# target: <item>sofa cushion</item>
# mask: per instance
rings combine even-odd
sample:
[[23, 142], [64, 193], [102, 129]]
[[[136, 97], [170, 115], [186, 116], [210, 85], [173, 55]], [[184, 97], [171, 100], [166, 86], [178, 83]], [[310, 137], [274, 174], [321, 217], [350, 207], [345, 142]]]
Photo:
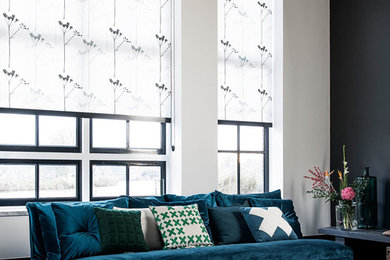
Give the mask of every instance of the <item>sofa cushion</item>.
[[120, 208], [114, 207], [114, 210], [136, 211], [141, 211], [141, 222], [142, 230], [144, 235], [145, 241], [147, 245], [149, 250], [161, 250], [163, 247], [163, 242], [161, 238], [160, 233], [158, 229], [156, 221], [150, 209], [148, 208], [138, 208], [140, 209], [134, 208]]
[[38, 209], [40, 207], [49, 207], [51, 211], [51, 207], [50, 203], [34, 203], [28, 202], [26, 206], [29, 216], [30, 241], [30, 246], [31, 250], [30, 255], [32, 259], [46, 259], [47, 255], [47, 253], [45, 247], [43, 238], [43, 234], [40, 223]]
[[211, 241], [208, 233], [198, 210], [198, 204], [190, 204], [192, 205], [180, 206], [149, 206], [157, 222], [164, 244], [164, 249], [186, 248], [190, 247], [209, 246], [213, 245]]
[[94, 204], [88, 203], [69, 204], [71, 205], [60, 203], [52, 203], [52, 209], [55, 214], [58, 237], [60, 244], [61, 259], [65, 260], [70, 259], [87, 256], [95, 255], [100, 252], [99, 231], [97, 220], [93, 208], [95, 207], [112, 208], [113, 204], [109, 202], [95, 202]]
[[216, 201], [218, 206], [221, 207], [239, 206], [244, 205], [245, 201], [246, 201], [250, 198], [262, 198], [277, 199], [281, 199], [281, 191], [279, 190], [275, 190], [275, 191], [263, 193], [255, 194], [236, 194], [232, 195], [223, 193], [218, 191], [215, 191], [216, 195]]
[[165, 195], [166, 202], [167, 201], [171, 202], [184, 201], [182, 202], [188, 201], [201, 200], [205, 200], [208, 208], [212, 208], [217, 206], [216, 200], [215, 197], [216, 193], [214, 192], [210, 192], [212, 193], [202, 194], [198, 194], [187, 196], [178, 196], [180, 195], [169, 194]]
[[146, 252], [114, 255], [109, 255], [90, 257], [84, 259], [87, 260], [154, 260], [158, 259], [171, 260], [198, 260], [202, 259], [215, 260], [224, 260], [228, 259], [233, 260], [261, 260], [268, 259], [291, 260], [313, 259], [330, 260], [353, 260], [353, 255], [352, 250], [345, 246], [331, 241], [315, 239], [300, 239], [298, 240], [289, 240], [275, 241], [264, 243], [236, 244], [210, 247], [182, 249], [178, 250], [162, 250]]
[[95, 207], [94, 210], [96, 216], [99, 229], [99, 234], [101, 254], [131, 252], [141, 252], [148, 251], [143, 234], [141, 224], [141, 211], [128, 211], [114, 210]]
[[[46, 259], [50, 253], [51, 259], [56, 259], [56, 254], [60, 251], [59, 247], [59, 243], [57, 235], [56, 224], [56, 220], [51, 208], [51, 203], [35, 202], [33, 203], [27, 203], [26, 207], [29, 213], [30, 235], [31, 253], [31, 257], [35, 259]], [[128, 198], [124, 197], [114, 199], [101, 202], [83, 202], [86, 203], [98, 204], [102, 203], [109, 202], [118, 207], [128, 207]], [[72, 205], [82, 203], [80, 202], [64, 202], [64, 204]], [[56, 234], [56, 238], [52, 237]], [[46, 247], [48, 247], [48, 252]], [[41, 220], [43, 221], [41, 224]]]
[[247, 225], [243, 216], [240, 211], [241, 207], [220, 207], [209, 209], [210, 222], [210, 226], [212, 231], [213, 239], [214, 243], [220, 245], [230, 244], [245, 243], [255, 242], [255, 241]]
[[253, 236], [257, 242], [264, 242], [280, 240], [297, 239], [297, 236], [290, 225], [284, 217], [282, 211], [277, 207], [242, 207], [240, 210], [243, 215], [246, 222]]
[[293, 229], [298, 238], [302, 238], [302, 234], [300, 224], [298, 220], [298, 218], [294, 210], [293, 202], [292, 200], [272, 199], [255, 199], [249, 198], [249, 202], [252, 207], [278, 207], [282, 211], [284, 216], [290, 225]]
[[163, 202], [159, 201], [155, 199], [143, 199], [131, 197], [129, 197], [129, 204], [130, 208], [137, 208], [136, 206], [140, 206], [139, 208], [146, 208], [150, 206], [183, 206], [187, 205], [196, 204], [198, 205], [198, 209], [211, 239], [213, 242], [212, 235], [210, 228], [210, 223], [209, 219], [208, 208], [205, 201], [203, 200], [195, 200], [193, 201], [189, 200], [185, 201]]

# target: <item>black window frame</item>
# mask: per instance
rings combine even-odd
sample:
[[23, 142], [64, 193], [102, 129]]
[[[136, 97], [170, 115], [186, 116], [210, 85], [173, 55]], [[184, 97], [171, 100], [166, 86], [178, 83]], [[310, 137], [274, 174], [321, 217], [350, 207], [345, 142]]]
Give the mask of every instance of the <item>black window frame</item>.
[[[95, 201], [113, 199], [117, 198], [119, 196], [113, 196], [93, 197], [93, 171], [92, 169], [94, 165], [121, 166], [126, 166], [126, 194], [119, 195], [121, 196], [125, 195], [130, 197], [130, 166], [146, 166], [144, 167], [152, 166], [157, 166], [161, 169], [160, 173], [161, 187], [160, 186], [162, 196], [166, 193], [166, 161], [152, 161], [130, 160], [91, 160], [89, 168], [89, 192], [90, 190], [89, 199], [91, 201]], [[131, 196], [134, 197], [141, 197], [154, 196], [152, 195], [145, 195], [141, 196]]]
[[[166, 129], [167, 122], [162, 122], [159, 120], [134, 120], [128, 119], [122, 121], [126, 121], [126, 148], [109, 148], [93, 147], [93, 118], [91, 118], [89, 127], [90, 129], [90, 133], [89, 137], [90, 141], [90, 153], [95, 153], [128, 154], [136, 153], [151, 154], [166, 155], [166, 140], [167, 136]], [[151, 148], [130, 148], [130, 130], [131, 132], [130, 124], [131, 121], [137, 121], [161, 123], [161, 143], [159, 149]], [[112, 120], [116, 120], [114, 117]]]
[[[0, 144], [0, 151], [11, 152], [56, 152], [77, 153], [81, 153], [81, 149], [82, 123], [82, 118], [77, 116], [65, 115], [61, 113], [55, 113], [55, 112], [47, 114], [45, 113], [42, 114], [37, 111], [20, 111], [12, 109], [12, 110], [4, 112], [3, 110], [0, 110], [0, 114], [19, 114], [35, 116], [35, 145], [4, 145]], [[44, 146], [39, 144], [39, 116], [67, 117], [71, 117], [76, 119], [76, 146], [60, 146], [56, 145], [50, 146]]]
[[[269, 131], [272, 126], [272, 123], [260, 122], [241, 121], [229, 120], [218, 120], [218, 126], [221, 125], [237, 126], [237, 150], [222, 150], [218, 149], [218, 153], [232, 153], [237, 155], [237, 160], [236, 164], [237, 168], [237, 194], [241, 194], [240, 188], [241, 188], [241, 177], [240, 154], [263, 154], [264, 158], [263, 162], [264, 164], [264, 175], [263, 188], [263, 192], [269, 192]], [[247, 126], [262, 127], [264, 130], [263, 135], [263, 139], [264, 144], [263, 151], [248, 151], [240, 149], [240, 126]]]
[[[68, 201], [81, 201], [82, 177], [81, 171], [82, 161], [80, 160], [51, 160], [29, 159], [0, 159], [0, 164], [21, 165], [35, 165], [35, 198], [6, 198], [4, 199], [0, 198], [0, 206], [23, 206], [30, 202], [48, 202], [57, 201], [61, 202]], [[76, 197], [59, 197], [43, 198], [39, 198], [39, 165], [76, 165]]]

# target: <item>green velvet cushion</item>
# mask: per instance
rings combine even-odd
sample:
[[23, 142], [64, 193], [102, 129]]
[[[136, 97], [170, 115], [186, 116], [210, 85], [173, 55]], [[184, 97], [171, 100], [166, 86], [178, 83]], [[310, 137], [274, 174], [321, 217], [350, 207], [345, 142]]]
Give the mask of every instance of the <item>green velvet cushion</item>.
[[100, 240], [101, 253], [105, 254], [112, 253], [135, 252], [139, 252], [148, 251], [143, 234], [141, 223], [141, 211], [122, 211], [100, 208], [95, 207], [94, 210], [98, 223]]

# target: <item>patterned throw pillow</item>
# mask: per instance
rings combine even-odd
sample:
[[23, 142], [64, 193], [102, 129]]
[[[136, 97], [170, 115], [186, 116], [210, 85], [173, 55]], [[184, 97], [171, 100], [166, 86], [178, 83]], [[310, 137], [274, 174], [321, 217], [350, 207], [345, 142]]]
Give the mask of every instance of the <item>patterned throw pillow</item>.
[[187, 248], [194, 247], [209, 246], [213, 245], [199, 212], [197, 204], [191, 204], [193, 205], [179, 206], [149, 206], [156, 220], [162, 238], [164, 243], [164, 249]]
[[129, 252], [139, 252], [148, 251], [141, 226], [141, 213], [138, 211], [122, 211], [100, 208], [93, 208], [98, 222], [99, 230], [101, 253], [105, 254]]
[[240, 209], [243, 215], [253, 236], [257, 242], [262, 242], [279, 240], [298, 239], [297, 236], [290, 225], [284, 217], [282, 211], [277, 207], [244, 207]]

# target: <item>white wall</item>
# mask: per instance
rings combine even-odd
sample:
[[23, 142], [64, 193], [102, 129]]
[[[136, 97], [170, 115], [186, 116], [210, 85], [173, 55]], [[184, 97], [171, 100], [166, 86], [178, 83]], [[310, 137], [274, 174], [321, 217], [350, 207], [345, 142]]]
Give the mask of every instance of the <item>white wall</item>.
[[171, 187], [171, 192], [186, 194], [204, 193], [215, 190], [218, 184], [217, 171], [217, 65], [217, 0], [181, 0], [181, 21], [175, 21], [182, 25], [176, 32], [176, 46], [177, 56], [176, 63], [177, 73], [175, 126], [176, 130], [176, 151], [172, 153], [172, 173], [171, 177], [174, 182]]
[[329, 0], [285, 0], [283, 10], [283, 33], [283, 148], [283, 193], [285, 198], [292, 198], [305, 235], [316, 234], [318, 226], [330, 226], [330, 210], [328, 204], [324, 205], [322, 201], [310, 198], [312, 197], [304, 192], [310, 189], [311, 184], [303, 178], [313, 166], [317, 166], [324, 170], [330, 168], [330, 56], [329, 33]]

